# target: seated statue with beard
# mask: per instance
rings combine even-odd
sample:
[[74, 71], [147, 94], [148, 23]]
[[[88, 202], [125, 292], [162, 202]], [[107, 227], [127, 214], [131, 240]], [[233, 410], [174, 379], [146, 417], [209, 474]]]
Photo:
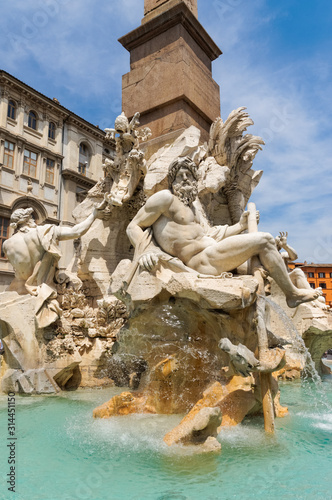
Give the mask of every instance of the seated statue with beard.
[[[197, 196], [198, 192], [198, 170], [196, 164], [188, 157], [176, 159], [170, 166], [168, 174], [169, 182], [169, 189], [160, 191], [151, 196], [137, 214], [127, 228], [127, 235], [135, 248], [142, 241], [144, 229], [151, 227], [155, 241], [162, 250], [168, 254], [181, 260], [185, 265], [201, 274], [217, 276], [235, 269], [254, 256], [258, 256], [262, 264], [284, 292], [289, 306], [295, 307], [302, 303], [317, 299], [320, 294], [320, 290], [297, 289], [290, 279], [282, 258], [279, 253], [272, 235], [264, 232], [259, 232], [248, 234], [240, 234], [248, 229], [248, 212], [243, 213], [238, 223], [232, 226], [219, 226], [211, 228], [202, 216]], [[150, 271], [158, 264], [158, 253], [148, 252], [141, 256], [139, 262], [140, 266]]]

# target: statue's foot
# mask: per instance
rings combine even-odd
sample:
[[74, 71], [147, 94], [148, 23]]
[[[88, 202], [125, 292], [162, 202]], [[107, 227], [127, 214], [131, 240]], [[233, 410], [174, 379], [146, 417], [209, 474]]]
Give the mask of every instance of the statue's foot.
[[321, 298], [323, 297], [320, 297], [315, 301], [313, 303], [314, 306], [319, 308], [324, 311], [327, 311], [331, 308], [326, 304], [325, 300], [323, 301], [321, 301]]
[[318, 288], [314, 290], [304, 289], [297, 289], [293, 294], [286, 298], [287, 304], [290, 308], [294, 308], [305, 302], [310, 302], [315, 300], [319, 298], [322, 294], [322, 289]]

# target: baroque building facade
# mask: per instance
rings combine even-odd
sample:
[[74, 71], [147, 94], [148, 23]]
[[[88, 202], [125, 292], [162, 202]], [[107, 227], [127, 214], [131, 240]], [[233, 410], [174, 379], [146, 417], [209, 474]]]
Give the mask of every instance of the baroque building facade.
[[321, 288], [327, 305], [329, 305], [332, 309], [332, 264], [328, 263], [327, 264], [321, 263], [323, 264], [307, 263], [295, 262], [290, 265], [291, 268], [300, 268], [305, 274], [310, 285], [313, 289], [319, 287]]
[[[0, 74], [0, 292], [6, 288], [14, 276], [13, 271], [2, 250], [2, 242], [10, 236], [10, 215], [14, 209], [32, 207], [34, 211], [33, 215], [38, 224], [48, 223], [68, 225], [75, 225], [72, 213], [76, 205], [84, 199], [86, 193], [104, 176], [102, 166], [105, 159], [114, 157], [114, 146], [106, 140], [104, 131], [62, 106], [57, 99], [47, 97], [1, 69]], [[66, 268], [74, 253], [73, 242], [68, 242], [63, 247], [63, 257], [61, 265]]]

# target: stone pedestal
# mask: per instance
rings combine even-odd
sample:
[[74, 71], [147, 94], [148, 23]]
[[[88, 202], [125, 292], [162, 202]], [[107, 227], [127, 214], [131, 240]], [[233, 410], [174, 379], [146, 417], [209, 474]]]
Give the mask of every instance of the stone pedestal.
[[221, 51], [206, 32], [197, 19], [197, 5], [192, 1], [169, 1], [161, 3], [154, 1], [145, 3], [146, 15], [141, 26], [118, 40], [130, 53], [130, 72], [123, 76], [123, 109], [127, 116], [133, 116], [138, 109], [141, 114], [141, 125], [151, 127], [153, 151], [175, 139], [184, 129], [194, 125], [198, 127], [202, 133], [202, 141], [207, 140], [211, 124], [220, 114], [220, 96], [219, 87], [212, 77], [212, 61], [219, 57]]

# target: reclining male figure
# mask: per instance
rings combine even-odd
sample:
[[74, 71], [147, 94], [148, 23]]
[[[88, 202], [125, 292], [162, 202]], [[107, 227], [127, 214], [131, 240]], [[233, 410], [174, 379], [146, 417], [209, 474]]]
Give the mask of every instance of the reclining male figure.
[[[322, 294], [320, 290], [297, 289], [290, 279], [282, 258], [277, 249], [273, 236], [268, 233], [262, 232], [247, 234], [240, 234], [248, 228], [248, 212], [244, 212], [239, 222], [232, 226], [218, 226], [211, 228], [203, 220], [198, 209], [197, 201], [197, 194], [198, 174], [196, 165], [189, 157], [176, 159], [169, 167], [169, 189], [160, 191], [150, 197], [131, 222], [127, 229], [127, 234], [132, 244], [136, 247], [142, 239], [144, 229], [152, 227], [155, 241], [163, 251], [181, 260], [185, 265], [202, 274], [217, 276], [235, 269], [254, 256], [259, 256], [260, 261], [285, 294], [289, 307], [297, 307], [299, 304], [317, 299]], [[150, 270], [159, 263], [158, 252], [149, 252], [142, 255], [139, 262], [145, 269]]]

